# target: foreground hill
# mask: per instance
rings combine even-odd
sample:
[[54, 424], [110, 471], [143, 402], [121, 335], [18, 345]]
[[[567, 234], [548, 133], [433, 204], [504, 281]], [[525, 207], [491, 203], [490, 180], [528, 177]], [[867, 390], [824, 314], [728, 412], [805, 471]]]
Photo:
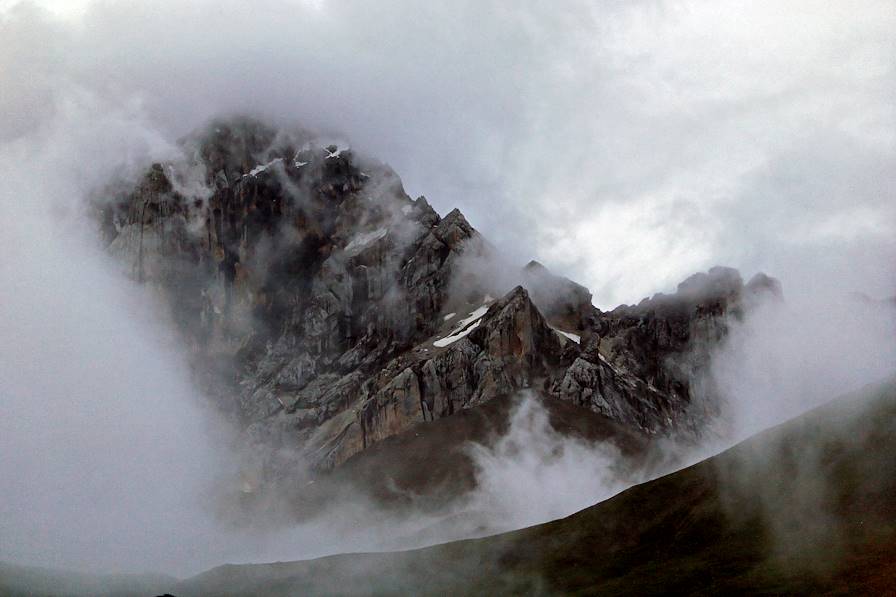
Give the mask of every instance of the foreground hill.
[[581, 594], [626, 595], [659, 593], [722, 594], [832, 593], [883, 594], [896, 588], [896, 385], [891, 381], [837, 401], [740, 444], [726, 452], [675, 473], [632, 488], [611, 499], [561, 520], [512, 533], [407, 552], [344, 555], [303, 562], [219, 567], [170, 588], [176, 595], [415, 594]]

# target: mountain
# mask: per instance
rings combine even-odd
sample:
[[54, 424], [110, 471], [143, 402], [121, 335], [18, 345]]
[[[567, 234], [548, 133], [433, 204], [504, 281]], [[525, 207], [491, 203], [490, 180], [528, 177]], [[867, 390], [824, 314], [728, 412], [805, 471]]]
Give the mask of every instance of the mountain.
[[[181, 141], [182, 156], [98, 190], [92, 207], [109, 252], [149, 292], [157, 294], [183, 339], [185, 355], [204, 393], [239, 431], [241, 476], [219, 507], [231, 524], [290, 525], [358, 503], [389, 521], [413, 520], [380, 544], [383, 549], [441, 544], [409, 551], [341, 555], [301, 562], [223, 566], [183, 581], [153, 575], [99, 576], [0, 564], [0, 592], [12, 594], [261, 594], [598, 594], [883, 591], [896, 584], [894, 518], [896, 381], [888, 381], [761, 434], [720, 455], [675, 472], [707, 435], [721, 407], [708, 370], [710, 355], [725, 339], [730, 325], [763, 301], [783, 299], [780, 283], [760, 273], [745, 283], [737, 271], [719, 266], [685, 279], [675, 290], [605, 312], [593, 306], [589, 290], [533, 261], [520, 268], [508, 263], [456, 209], [441, 217], [423, 197], [411, 199], [389, 166], [301, 130], [277, 130], [252, 119], [219, 120]], [[497, 535], [527, 525], [480, 501], [481, 456], [509, 441], [537, 441], [532, 434], [514, 438], [514, 427], [528, 407], [545, 417], [545, 433], [573, 443], [546, 445], [554, 457], [571, 446], [606, 447], [613, 460], [599, 463], [621, 482], [608, 484], [617, 495], [561, 520]], [[548, 479], [559, 491], [578, 491], [568, 477]], [[576, 509], [601, 498], [580, 490]], [[592, 468], [578, 467], [575, 474], [601, 476]]]
[[745, 285], [736, 271], [719, 267], [685, 280], [674, 295], [660, 295], [606, 313], [594, 307], [587, 289], [534, 263], [513, 269], [456, 209], [441, 218], [423, 197], [411, 200], [392, 168], [337, 144], [324, 145], [304, 131], [283, 132], [251, 119], [219, 120], [183, 141], [183, 160], [154, 165], [135, 181], [112, 184], [95, 198], [96, 214], [109, 249], [136, 279], [163, 294], [190, 350], [190, 358], [208, 396], [244, 430], [244, 443], [257, 453], [257, 470], [246, 476], [245, 491], [253, 492], [292, 474], [299, 461], [323, 475], [387, 439], [413, 428], [427, 434], [431, 422], [526, 391], [598, 414], [641, 436], [698, 437], [719, 406], [710, 399], [699, 400], [690, 385], [706, 367], [709, 350], [726, 334], [726, 318], [739, 316], [759, 294], [781, 295], [777, 282], [760, 274]]

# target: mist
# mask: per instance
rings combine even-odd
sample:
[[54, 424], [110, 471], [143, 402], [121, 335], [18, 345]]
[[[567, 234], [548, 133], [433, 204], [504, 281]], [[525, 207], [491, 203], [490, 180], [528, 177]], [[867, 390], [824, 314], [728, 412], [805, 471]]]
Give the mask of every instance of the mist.
[[[720, 414], [697, 449], [685, 450], [684, 462], [695, 462], [722, 452], [739, 442], [753, 438], [717, 462], [719, 490], [725, 504], [733, 504], [727, 515], [732, 521], [742, 520], [744, 502], [760, 514], [768, 541], [768, 562], [788, 573], [832, 574], [841, 567], [851, 537], [845, 535], [846, 519], [836, 501], [848, 485], [830, 464], [838, 450], [848, 451], [867, 444], [866, 429], [854, 429], [854, 417], [868, 407], [867, 401], [896, 376], [896, 303], [847, 292], [835, 285], [822, 288], [813, 297], [798, 293], [793, 297], [766, 297], [739, 318], [728, 318], [729, 334], [713, 352], [707, 375], [720, 403]], [[827, 407], [827, 432], [822, 434], [798, 418]], [[883, 482], [870, 473], [862, 480], [866, 490], [884, 487]], [[759, 433], [794, 420], [789, 434]]]
[[892, 303], [839, 292], [837, 287], [811, 298], [799, 297], [782, 300], [765, 300], [751, 309], [742, 321], [732, 322], [729, 336], [713, 355], [710, 374], [717, 383], [724, 400], [722, 408], [731, 440], [738, 441], [870, 384], [884, 380], [896, 371], [896, 308]]
[[[177, 140], [220, 114], [250, 113], [340, 139], [395, 166], [411, 195], [424, 194], [442, 214], [455, 206], [516, 265], [534, 258], [590, 288], [602, 309], [668, 289], [691, 273], [719, 262], [781, 277], [787, 301], [762, 304], [731, 325], [729, 340], [713, 355], [711, 374], [725, 401], [717, 440], [700, 448], [703, 456], [893, 372], [896, 365], [893, 312], [886, 305], [849, 299], [848, 291], [866, 291], [874, 300], [896, 295], [896, 214], [892, 188], [896, 152], [891, 96], [894, 81], [890, 47], [895, 16], [887, 2], [863, 2], [850, 7], [763, 4], [731, 11], [693, 3], [589, 4], [512, 10], [501, 3], [432, 3], [414, 20], [419, 7], [403, 2], [341, 5], [266, 0], [249, 6], [236, 2], [90, 2], [74, 13], [29, 2], [0, 4], [0, 391], [3, 415], [0, 419], [0, 559], [97, 571], [152, 570], [184, 575], [227, 561], [295, 559], [345, 551], [414, 546], [448, 536], [415, 536], [438, 519], [393, 520], [359, 497], [305, 524], [271, 532], [268, 520], [241, 527], [220, 518], [222, 497], [238, 490], [242, 457], [230, 424], [210, 409], [191, 374], [185, 349], [160, 298], [136, 284], [102, 249], [86, 207], [93, 192], [111, 180], [134, 182], [149, 163], [182, 158]], [[561, 438], [546, 426], [544, 412], [524, 401], [507, 436], [492, 446], [471, 446], [480, 485], [464, 507], [481, 514], [489, 529], [509, 529], [564, 516], [624, 489], [638, 480], [615, 472], [618, 456], [610, 447]], [[516, 283], [502, 261], [482, 268], [502, 275], [499, 285]]]
[[89, 214], [90, 200], [109, 181], [135, 181], [154, 159], [183, 163], [182, 147], [143, 120], [138, 110], [117, 110], [93, 95], [73, 92], [42, 126], [0, 146], [0, 169], [4, 182], [0, 200], [2, 316], [0, 320], [0, 394], [4, 416], [0, 420], [0, 474], [3, 498], [0, 502], [0, 560], [94, 572], [160, 572], [185, 576], [222, 563], [297, 559], [379, 547], [392, 535], [430, 523], [424, 520], [399, 521], [371, 514], [376, 510], [362, 498], [342, 503], [312, 520], [278, 529], [279, 508], [248, 518], [237, 513], [242, 476], [252, 456], [235, 429], [202, 394], [190, 369], [189, 355], [163, 295], [150, 286], [136, 283], [129, 268], [102, 248], [97, 224]]
[[[4, 498], [0, 507], [1, 559], [92, 569], [118, 569], [124, 564], [142, 569], [177, 569], [208, 536], [210, 522], [205, 494], [225, 467], [224, 454], [213, 439], [214, 414], [203, 410], [173, 328], [166, 324], [167, 311], [146, 292], [118, 273], [122, 269], [101, 251], [86, 217], [86, 192], [95, 184], [128, 168], [127, 157], [132, 155], [135, 165], [149, 155], [161, 155], [171, 148], [127, 114], [97, 115], [95, 106], [71, 105], [31, 136], [1, 146], [0, 161], [4, 184], [0, 207], [3, 250], [0, 272], [3, 293], [0, 338], [4, 355], [0, 362], [0, 386], [4, 415], [0, 424], [0, 464]], [[86, 152], [95, 156], [89, 169], [81, 162]]]
[[564, 517], [599, 502], [644, 479], [645, 471], [638, 471], [610, 442], [591, 442], [559, 433], [551, 426], [547, 410], [529, 393], [523, 393], [511, 415], [509, 430], [492, 445], [471, 444], [468, 448], [476, 467], [477, 487], [466, 499], [465, 508], [489, 522], [491, 532], [512, 530]]
[[[512, 417], [507, 435], [468, 448], [477, 470], [477, 489], [439, 513], [394, 514], [362, 497], [335, 493], [329, 506], [300, 522], [289, 518], [286, 496], [268, 496], [247, 513], [239, 504], [241, 486], [255, 456], [231, 421], [218, 412], [193, 375], [188, 348], [172, 317], [166, 297], [151, 284], [138, 284], [131, 268], [101, 246], [98, 225], [89, 211], [97, 190], [112, 181], [134, 184], [150, 161], [162, 160], [184, 169], [184, 148], [134, 112], [109, 110], [106, 103], [88, 95], [75, 94], [61, 112], [33, 132], [3, 145], [0, 161], [5, 178], [0, 229], [4, 243], [0, 280], [4, 289], [0, 344], [6, 348], [0, 364], [0, 387], [5, 415], [0, 422], [0, 473], [4, 498], [0, 507], [0, 560], [100, 573], [149, 571], [186, 576], [225, 562], [258, 562], [302, 559], [347, 552], [414, 548], [448, 540], [503, 531], [567, 515], [633, 483], [614, 447], [564, 437], [551, 429], [545, 412], [531, 399], [523, 400]], [[177, 182], [197, 193], [204, 192], [187, 170]], [[299, 454], [287, 454], [300, 480], [303, 463]], [[92, 155], [92, 168], [83, 168], [83, 155]]]
[[281, 124], [297, 121], [314, 130], [351, 139], [356, 148], [394, 166], [412, 197], [423, 193], [441, 214], [457, 207], [500, 249], [522, 264], [533, 258], [592, 289], [597, 306], [608, 308], [669, 289], [690, 274], [723, 262], [744, 271], [766, 271], [780, 278], [793, 296], [829, 279], [879, 298], [891, 294], [896, 249], [893, 233], [894, 122], [890, 99], [894, 85], [890, 36], [896, 17], [887, 1], [865, 1], [845, 6], [814, 2], [737, 4], [688, 2], [567, 3], [562, 7], [510, 7], [500, 2], [428, 3], [425, 9], [401, 1], [344, 4], [306, 1], [153, 3], [124, 1], [57, 3], [7, 3], [0, 22], [1, 139], [14, 139], [46, 121], [72, 92], [93, 94], [114, 107], [130, 106], [170, 138], [182, 137], [215, 115], [249, 111]]

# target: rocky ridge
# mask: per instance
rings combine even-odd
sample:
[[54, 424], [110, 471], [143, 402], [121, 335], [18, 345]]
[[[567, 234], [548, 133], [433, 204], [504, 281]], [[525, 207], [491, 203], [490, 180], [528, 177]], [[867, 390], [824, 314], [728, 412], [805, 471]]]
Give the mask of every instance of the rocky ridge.
[[712, 402], [698, 402], [690, 382], [705, 364], [709, 349], [725, 335], [725, 317], [738, 315], [758, 293], [781, 294], [775, 280], [759, 275], [745, 285], [736, 271], [718, 267], [683, 282], [673, 296], [661, 295], [605, 313], [592, 306], [589, 291], [533, 262], [518, 272], [518, 287], [500, 288], [468, 265], [496, 253], [457, 209], [441, 218], [423, 197], [410, 199], [392, 169], [337, 145], [320, 146], [307, 133], [284, 134], [250, 119], [213, 122], [207, 131], [185, 140], [183, 164], [154, 164], [134, 186], [110, 188], [97, 202], [97, 211], [110, 251], [131, 268], [132, 275], [166, 295], [209, 394], [244, 427], [247, 440], [270, 455], [287, 446], [318, 469], [330, 469], [378, 442], [414, 426], [527, 389], [594, 411], [645, 434], [696, 433], [713, 413]]

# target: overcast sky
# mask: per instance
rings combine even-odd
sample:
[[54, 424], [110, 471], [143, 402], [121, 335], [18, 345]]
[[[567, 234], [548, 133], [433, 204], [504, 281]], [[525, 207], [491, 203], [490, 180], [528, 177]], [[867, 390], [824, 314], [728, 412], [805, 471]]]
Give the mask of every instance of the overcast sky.
[[[357, 147], [391, 163], [411, 195], [425, 194], [441, 214], [459, 206], [474, 226], [521, 262], [533, 257], [592, 288], [598, 307], [636, 301], [656, 291], [668, 291], [689, 274], [718, 263], [739, 267], [746, 277], [759, 270], [781, 277], [787, 293], [813, 293], [826, 286], [883, 296], [896, 294], [896, 102], [896, 9], [893, 2], [662, 2], [658, 1], [548, 2], [426, 1], [328, 2], [256, 0], [117, 2], [50, 0], [28, 4], [0, 0], [0, 144], [16, 144], [77, 115], [78, 127], [102, 126], [111, 113], [138, 123], [162, 139], [175, 139], [219, 112], [252, 111], [344, 135]], [[75, 146], [87, 170], [98, 157]]]

